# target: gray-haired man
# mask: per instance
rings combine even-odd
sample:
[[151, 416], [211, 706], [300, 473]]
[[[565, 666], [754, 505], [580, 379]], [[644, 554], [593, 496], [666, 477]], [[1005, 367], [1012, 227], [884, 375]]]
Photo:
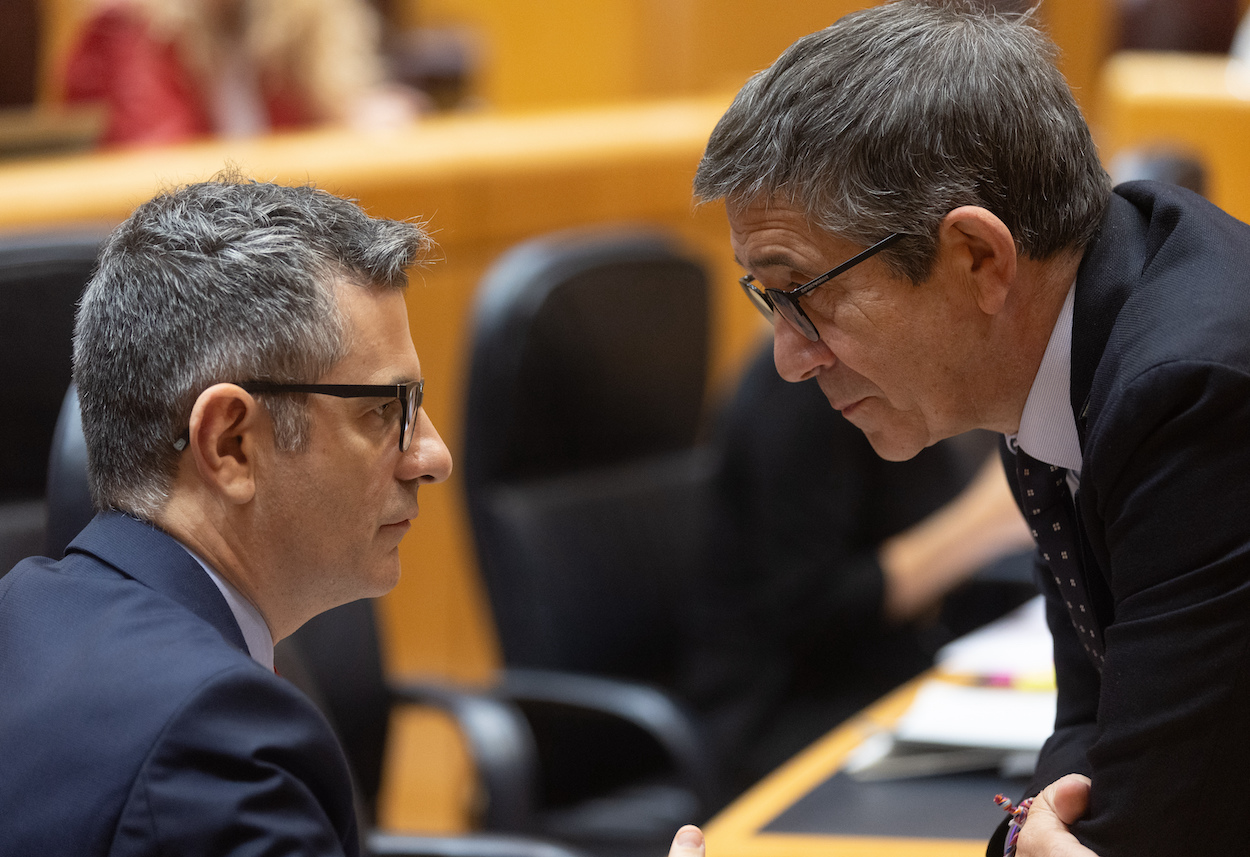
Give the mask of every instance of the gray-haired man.
[[[1104, 856], [1243, 851], [1239, 799], [1250, 750], [1250, 443], [1250, 229], [1189, 192], [1149, 182], [1111, 188], [1083, 119], [1053, 61], [1054, 47], [1023, 14], [996, 14], [976, 0], [903, 0], [853, 14], [797, 43], [743, 88], [711, 137], [694, 185], [700, 198], [726, 200], [733, 244], [748, 296], [773, 320], [776, 365], [788, 380], [815, 378], [833, 407], [861, 429], [882, 457], [901, 460], [942, 438], [978, 427], [1006, 435], [1005, 461], [1022, 489], [1022, 510], [1040, 521], [1038, 579], [1047, 596], [1060, 690], [1057, 728], [1042, 753], [1032, 791], [1073, 772], [1092, 778], [1087, 813], [1067, 832], [1085, 797], [1081, 781], [1065, 780], [1056, 815], [1053, 788], [1034, 807], [1046, 824], [1025, 823], [1020, 854], [1085, 843]], [[1056, 500], [1047, 509], [1030, 493], [1040, 473]]]
[[408, 329], [404, 297], [406, 269], [424, 258], [430, 241], [414, 224], [368, 218], [356, 205], [318, 190], [225, 179], [172, 190], [139, 207], [110, 237], [78, 310], [74, 357], [94, 498], [103, 511], [72, 543], [64, 560], [24, 560], [0, 581], [0, 847], [6, 855], [255, 854], [356, 854], [358, 847], [350, 780], [336, 739], [309, 701], [272, 670], [273, 645], [316, 614], [342, 603], [390, 591], [400, 576], [398, 545], [418, 512], [418, 488], [444, 480], [452, 468], [449, 453], [421, 407], [424, 378]]

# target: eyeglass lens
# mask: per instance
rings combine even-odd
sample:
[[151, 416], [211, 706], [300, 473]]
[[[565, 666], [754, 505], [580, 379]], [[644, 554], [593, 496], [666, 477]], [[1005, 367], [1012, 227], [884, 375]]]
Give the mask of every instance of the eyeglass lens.
[[770, 296], [777, 311], [791, 324], [809, 340], [815, 341], [819, 338], [819, 334], [814, 325], [799, 305], [797, 298], [785, 293], [774, 296]]
[[414, 435], [417, 422], [417, 413], [422, 405], [423, 395], [424, 379], [414, 384], [407, 385], [406, 398], [404, 405], [404, 419], [400, 444], [401, 451], [407, 451], [411, 444]]
[[820, 336], [814, 326], [798, 304], [798, 299], [784, 292], [778, 291], [769, 292], [761, 289], [753, 283], [750, 277], [744, 277], [739, 280], [741, 287], [753, 304], [771, 324], [775, 311], [778, 312], [808, 339], [814, 341]]
[[773, 306], [771, 300], [753, 283], [749, 277], [741, 277], [739, 283], [749, 300], [762, 315], [771, 322], [773, 314]]

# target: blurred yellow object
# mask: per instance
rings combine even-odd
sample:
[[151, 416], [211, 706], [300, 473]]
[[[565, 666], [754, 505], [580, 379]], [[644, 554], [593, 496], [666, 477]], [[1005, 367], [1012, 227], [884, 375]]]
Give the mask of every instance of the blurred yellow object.
[[1055, 673], [1053, 669], [1048, 672], [1034, 672], [1015, 675], [1008, 674], [980, 675], [961, 673], [949, 673], [938, 670], [933, 677], [944, 682], [970, 687], [1003, 688], [1017, 690], [1042, 691], [1052, 691], [1056, 689]]

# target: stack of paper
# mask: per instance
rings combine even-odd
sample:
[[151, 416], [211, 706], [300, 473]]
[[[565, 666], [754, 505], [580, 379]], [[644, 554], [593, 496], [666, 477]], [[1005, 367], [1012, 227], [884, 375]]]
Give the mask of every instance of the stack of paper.
[[947, 646], [940, 652], [934, 677], [923, 682], [913, 702], [892, 731], [867, 740], [849, 759], [845, 769], [858, 779], [886, 779], [995, 768], [1005, 775], [1028, 775], [1040, 749], [1054, 727], [1055, 699], [1052, 648], [1040, 597], [1007, 616]]

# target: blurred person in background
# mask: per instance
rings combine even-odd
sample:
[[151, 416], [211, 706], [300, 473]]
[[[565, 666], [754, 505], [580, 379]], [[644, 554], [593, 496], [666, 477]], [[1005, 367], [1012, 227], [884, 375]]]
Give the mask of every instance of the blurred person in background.
[[997, 455], [992, 434], [977, 432], [939, 442], [905, 463], [879, 459], [862, 432], [831, 407], [815, 381], [791, 384], [777, 374], [771, 342], [756, 354], [713, 433], [718, 469], [706, 533], [707, 559], [691, 600], [679, 691], [699, 715], [721, 767], [724, 800], [734, 797], [849, 716], [932, 665], [938, 647], [1036, 595], [1031, 579], [1031, 534], [1015, 504]]
[[422, 111], [426, 99], [414, 90], [388, 82], [378, 47], [380, 25], [372, 9], [361, 0], [82, 0], [90, 6], [65, 68], [65, 96], [70, 103], [99, 102], [105, 106], [105, 126], [98, 142], [101, 147], [175, 143], [205, 137], [248, 137], [272, 131], [324, 124], [344, 124], [362, 128], [392, 127], [411, 120]]

